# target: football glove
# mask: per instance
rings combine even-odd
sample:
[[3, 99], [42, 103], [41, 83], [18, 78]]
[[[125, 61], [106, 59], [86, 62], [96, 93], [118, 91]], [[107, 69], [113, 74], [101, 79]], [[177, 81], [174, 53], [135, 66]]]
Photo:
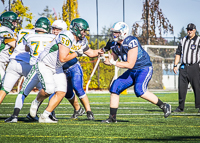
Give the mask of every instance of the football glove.
[[83, 49], [80, 49], [74, 52], [77, 54], [77, 57], [81, 57], [83, 54]]
[[113, 41], [109, 39], [107, 43], [106, 42], [106, 46], [102, 48], [102, 49], [104, 53], [110, 50], [110, 48], [113, 44], [114, 41]]
[[115, 59], [112, 58], [110, 59], [109, 60], [109, 61], [111, 64], [116, 66], [116, 62], [118, 62], [113, 60]]

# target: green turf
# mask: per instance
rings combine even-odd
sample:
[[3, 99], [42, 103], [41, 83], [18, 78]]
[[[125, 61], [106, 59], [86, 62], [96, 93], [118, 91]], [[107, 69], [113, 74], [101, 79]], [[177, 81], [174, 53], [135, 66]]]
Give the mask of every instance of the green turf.
[[[10, 116], [13, 112], [16, 95], [7, 95], [0, 107], [0, 142], [5, 143], [11, 142], [15, 143], [24, 142], [22, 143], [41, 142], [75, 142], [73, 143], [82, 142], [103, 142], [101, 143], [114, 142], [118, 143], [125, 142], [143, 142], [147, 143], [162, 142], [200, 142], [200, 113], [197, 113], [198, 109], [195, 109], [194, 102], [194, 93], [188, 93], [187, 95], [185, 107], [185, 112], [173, 114], [165, 119], [161, 110], [156, 106], [140, 98], [136, 98], [134, 94], [120, 95], [120, 102], [117, 119], [119, 123], [105, 124], [101, 123], [101, 120], [108, 118], [109, 110], [109, 94], [88, 94], [92, 110], [95, 116], [95, 121], [88, 121], [86, 115], [81, 116], [78, 120], [69, 119], [73, 112], [73, 108], [65, 98], [56, 109], [56, 114], [59, 121], [57, 124], [41, 124], [37, 122], [31, 122], [26, 118], [26, 114], [29, 113], [30, 103], [35, 97], [35, 95], [30, 95], [26, 98], [24, 106], [20, 113], [19, 119], [18, 123], [4, 123], [4, 120]], [[178, 93], [155, 93], [159, 98], [165, 102], [169, 102], [172, 106], [172, 111], [178, 106]], [[38, 114], [42, 113], [47, 105], [48, 100], [45, 100], [39, 109]]]

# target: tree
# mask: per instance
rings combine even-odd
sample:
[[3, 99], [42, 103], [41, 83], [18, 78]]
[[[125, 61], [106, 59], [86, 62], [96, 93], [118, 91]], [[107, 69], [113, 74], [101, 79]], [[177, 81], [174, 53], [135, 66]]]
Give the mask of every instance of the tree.
[[65, 1], [62, 8], [63, 11], [62, 16], [63, 19], [66, 23], [68, 27], [68, 30], [70, 25], [70, 24], [73, 19], [75, 18], [79, 18], [78, 8], [78, 4], [77, 0], [66, 0], [66, 4], [65, 5]]
[[17, 13], [21, 20], [21, 22], [18, 26], [16, 30], [17, 31], [19, 31], [22, 27], [22, 23], [24, 20], [25, 18], [25, 21], [29, 22], [26, 26], [25, 28], [30, 29], [32, 29], [34, 27], [31, 22], [32, 22], [33, 16], [34, 15], [30, 12], [28, 11], [30, 11], [29, 7], [23, 5], [22, 1], [20, 0], [15, 0], [11, 5], [11, 11], [15, 12], [16, 13]]
[[[161, 44], [167, 41], [161, 37], [163, 32], [164, 34], [170, 32], [172, 35], [173, 33], [173, 26], [171, 25], [169, 21], [164, 15], [162, 11], [159, 6], [159, 0], [146, 0], [147, 2], [146, 4], [144, 1], [143, 7], [143, 11], [141, 21], [142, 19], [143, 23], [141, 27], [138, 22], [134, 23], [133, 26], [133, 30], [132, 32], [134, 36], [141, 37], [140, 39], [141, 43], [145, 43], [146, 45], [147, 37], [147, 25], [146, 21], [148, 18], [148, 37], [151, 37], [151, 44]], [[158, 31], [160, 39], [157, 39], [156, 28]], [[138, 34], [138, 30], [141, 29], [142, 29], [142, 31], [141, 35]], [[147, 14], [148, 12], [148, 16]]]
[[184, 27], [183, 26], [179, 34], [178, 38], [179, 40], [188, 35], [187, 34], [187, 33]]
[[38, 13], [40, 16], [48, 18], [51, 23], [51, 24], [56, 20], [54, 12], [52, 12], [52, 9], [51, 11], [47, 5], [46, 8], [43, 10], [44, 12], [40, 14], [41, 13]]
[[5, 0], [1, 0], [1, 1], [4, 5], [5, 1]]

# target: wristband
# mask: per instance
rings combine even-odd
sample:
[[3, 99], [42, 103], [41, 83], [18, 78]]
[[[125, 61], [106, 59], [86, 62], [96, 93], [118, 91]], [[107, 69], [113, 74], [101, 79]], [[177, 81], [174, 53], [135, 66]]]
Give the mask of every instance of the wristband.
[[118, 62], [113, 60], [115, 59], [112, 59], [108, 61], [111, 63], [111, 64], [116, 66], [116, 62]]
[[177, 65], [174, 65], [174, 67], [177, 67]]

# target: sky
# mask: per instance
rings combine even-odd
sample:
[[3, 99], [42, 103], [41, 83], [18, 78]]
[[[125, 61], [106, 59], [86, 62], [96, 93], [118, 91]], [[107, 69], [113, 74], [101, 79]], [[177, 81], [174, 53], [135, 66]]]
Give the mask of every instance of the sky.
[[[80, 17], [84, 19], [89, 23], [90, 29], [90, 34], [97, 34], [97, 15], [96, 2], [98, 1], [98, 34], [101, 34], [101, 29], [105, 26], [108, 28], [112, 26], [116, 22], [123, 21], [123, 1], [124, 1], [124, 12], [125, 18], [124, 16], [125, 21], [124, 22], [128, 24], [131, 30], [133, 23], [138, 22], [142, 24], [141, 20], [142, 14], [142, 8], [144, 0], [82, 0], [78, 0], [78, 10]], [[163, 37], [178, 37], [182, 27], [186, 28], [187, 24], [193, 23], [197, 26], [197, 31], [200, 31], [200, 0], [160, 0], [160, 7], [165, 17], [167, 17], [170, 22], [174, 28], [174, 34], [163, 34]], [[66, 2], [66, 0], [26, 0], [22, 0], [25, 6], [29, 6], [30, 10], [34, 15], [34, 20], [40, 17], [37, 13], [42, 13], [46, 6], [53, 11], [53, 7], [58, 15], [58, 13], [62, 14], [62, 6], [64, 1]], [[0, 1], [0, 14], [8, 5], [8, 0], [6, 0], [4, 5]]]

